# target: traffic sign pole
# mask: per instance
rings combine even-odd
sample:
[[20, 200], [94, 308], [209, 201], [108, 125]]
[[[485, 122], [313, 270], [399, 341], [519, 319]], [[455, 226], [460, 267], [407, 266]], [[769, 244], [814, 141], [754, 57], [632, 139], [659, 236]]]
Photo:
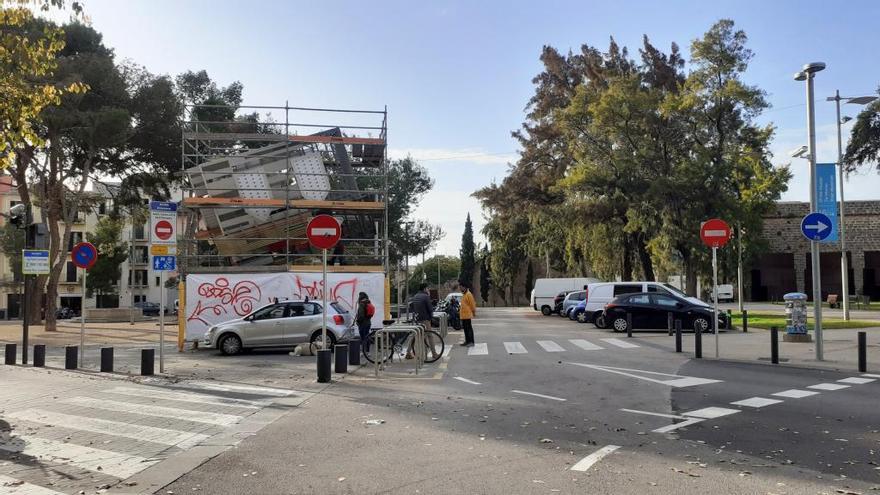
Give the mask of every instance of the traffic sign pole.
[[712, 250], [713, 276], [713, 287], [714, 285], [713, 295], [714, 311], [713, 309], [714, 323], [715, 356], [716, 360], [719, 356], [719, 343], [718, 330], [719, 326], [718, 309], [718, 299], [717, 266], [717, 247], [713, 247]]
[[322, 303], [323, 307], [322, 316], [322, 348], [327, 350], [327, 295], [328, 291], [327, 276], [327, 249], [323, 249], [323, 282], [322, 291], [323, 299]]
[[330, 381], [330, 350], [327, 344], [327, 315], [328, 299], [327, 266], [327, 250], [333, 248], [339, 241], [341, 237], [341, 226], [335, 217], [321, 213], [310, 220], [306, 228], [307, 237], [311, 246], [322, 250], [322, 273], [323, 277], [322, 298], [323, 307], [322, 314], [322, 348], [317, 353], [317, 382], [322, 383]]
[[159, 368], [160, 374], [164, 372], [164, 335], [165, 331], [164, 324], [165, 300], [166, 299], [165, 280], [165, 275], [166, 271], [162, 270], [160, 273], [160, 306], [159, 311], [160, 327], [159, 350]]
[[85, 319], [86, 321], [85, 312], [86, 290], [86, 279], [87, 269], [83, 268], [82, 285], [82, 292], [80, 326], [80, 363], [84, 363]]

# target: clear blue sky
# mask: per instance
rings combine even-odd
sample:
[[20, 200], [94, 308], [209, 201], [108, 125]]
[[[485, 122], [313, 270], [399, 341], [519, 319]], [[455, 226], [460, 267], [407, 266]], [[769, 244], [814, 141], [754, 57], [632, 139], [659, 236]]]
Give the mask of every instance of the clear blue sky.
[[[787, 152], [806, 142], [804, 85], [791, 77], [805, 62], [824, 61], [829, 67], [816, 78], [818, 161], [836, 160], [833, 104], [823, 100], [839, 88], [844, 96], [874, 93], [880, 82], [876, 51], [880, 44], [876, 23], [880, 15], [880, 1], [852, 1], [836, 4], [818, 1], [649, 1], [439, 2], [385, 1], [363, 2], [152, 1], [84, 0], [86, 12], [118, 57], [131, 59], [154, 72], [175, 75], [186, 70], [205, 70], [222, 85], [239, 79], [244, 85], [247, 105], [294, 105], [351, 108], [389, 109], [389, 144], [394, 156], [410, 153], [428, 167], [437, 184], [417, 213], [442, 225], [447, 234], [439, 247], [441, 253], [457, 254], [465, 215], [470, 212], [479, 228], [483, 223], [478, 203], [469, 196], [472, 191], [504, 176], [518, 146], [509, 134], [522, 123], [524, 106], [533, 92], [532, 77], [540, 71], [538, 56], [545, 43], [567, 52], [585, 43], [605, 49], [610, 35], [634, 53], [646, 33], [655, 45], [665, 49], [675, 40], [687, 54], [690, 43], [720, 18], [730, 18], [748, 34], [755, 57], [745, 79], [764, 88], [773, 107], [761, 120], [778, 126], [774, 163], [788, 163]], [[866, 169], [846, 184], [847, 199], [879, 199], [880, 179], [875, 171]], [[795, 178], [783, 200], [807, 200], [806, 160], [793, 160]], [[856, 108], [846, 108], [844, 113], [855, 117]]]

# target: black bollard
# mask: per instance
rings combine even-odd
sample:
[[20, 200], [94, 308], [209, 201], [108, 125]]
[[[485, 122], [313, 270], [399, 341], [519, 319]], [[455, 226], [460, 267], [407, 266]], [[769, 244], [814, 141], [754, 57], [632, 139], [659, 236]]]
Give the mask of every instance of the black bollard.
[[695, 334], [695, 358], [700, 359], [702, 358], [702, 331], [695, 328], [694, 332]]
[[668, 312], [667, 315], [667, 325], [668, 335], [671, 336], [673, 335], [673, 331], [674, 327], [673, 322], [673, 316], [672, 312]]
[[17, 350], [17, 344], [13, 343], [7, 343], [5, 346], [5, 365], [12, 365], [16, 364]]
[[348, 364], [351, 366], [360, 366], [361, 343], [360, 339], [354, 339], [348, 342]]
[[627, 336], [628, 338], [632, 338], [632, 318], [630, 313], [626, 313], [627, 329]]
[[675, 320], [675, 340], [676, 352], [681, 353], [682, 351], [682, 325], [681, 320]]
[[41, 344], [37, 345], [34, 345], [33, 354], [33, 367], [45, 367], [45, 362], [46, 346]]
[[867, 371], [866, 340], [866, 332], [860, 331], [858, 334], [858, 361], [859, 371], [863, 373]]
[[727, 317], [727, 322], [726, 329], [728, 330], [732, 330], [733, 326], [732, 321], [732, 310], [728, 309], [727, 311], [726, 309]]
[[743, 321], [742, 330], [744, 333], [748, 332], [748, 311], [744, 309], [742, 312], [742, 319]]
[[332, 351], [329, 349], [321, 349], [317, 351], [317, 383], [329, 383], [331, 380], [331, 359]]
[[771, 364], [779, 364], [778, 343], [778, 328], [774, 326], [771, 329]]
[[154, 374], [155, 349], [141, 349], [141, 376], [150, 376]]
[[335, 373], [347, 373], [348, 355], [348, 345], [344, 344], [339, 344], [335, 346]]
[[78, 358], [79, 346], [65, 346], [65, 369], [73, 370], [78, 368]]
[[100, 355], [101, 356], [100, 369], [101, 372], [113, 372], [114, 366], [114, 351], [112, 347], [104, 347], [106, 348], [101, 348]]

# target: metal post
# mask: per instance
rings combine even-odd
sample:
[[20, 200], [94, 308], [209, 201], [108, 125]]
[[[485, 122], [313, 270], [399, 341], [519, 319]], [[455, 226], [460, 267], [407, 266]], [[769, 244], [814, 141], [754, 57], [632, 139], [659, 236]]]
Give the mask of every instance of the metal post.
[[631, 313], [628, 312], [626, 315], [627, 327], [627, 336], [628, 338], [632, 338], [632, 320]]
[[714, 329], [715, 351], [715, 357], [719, 358], [719, 339], [718, 335], [719, 325], [718, 312], [717, 267], [717, 247], [712, 247], [713, 279], [713, 307]]
[[840, 95], [838, 89], [835, 94], [836, 110], [837, 134], [838, 156], [837, 164], [838, 170], [840, 198], [839, 207], [839, 223], [838, 228], [839, 242], [841, 254], [841, 273], [843, 304], [842, 302], [844, 320], [848, 321], [850, 318], [849, 303], [848, 274], [848, 263], [845, 240], [845, 212], [843, 162], [841, 128], [842, 125], [840, 111]]
[[81, 313], [80, 322], [80, 346], [79, 351], [80, 361], [84, 363], [84, 348], [85, 322], [86, 286], [87, 269], [83, 268], [82, 285]]
[[4, 361], [6, 365], [14, 365], [16, 361], [17, 348], [17, 344], [13, 343], [7, 343], [5, 346], [5, 361]]
[[100, 349], [100, 372], [113, 372], [114, 367], [113, 362], [114, 355], [114, 351], [112, 347], [106, 347]]
[[681, 320], [675, 320], [675, 343], [676, 351], [674, 352], [681, 353], [682, 351], [682, 324]]
[[738, 264], [737, 268], [738, 290], [738, 307], [739, 311], [743, 311], [744, 307], [743, 273], [742, 250], [742, 228], [739, 224], [737, 227], [738, 253]]
[[346, 344], [339, 344], [335, 346], [335, 373], [347, 373], [348, 359], [349, 358], [348, 345]]
[[78, 351], [77, 346], [65, 346], [65, 369], [72, 370], [77, 369], [78, 365], [78, 359], [77, 361]]
[[747, 333], [748, 331], [748, 314], [747, 310], [743, 310], [742, 315], [742, 319], [743, 323], [742, 328], [743, 333]]
[[695, 339], [694, 348], [695, 350], [695, 358], [702, 359], [702, 331], [694, 327]]
[[[28, 361], [29, 333], [29, 292], [28, 275], [22, 274], [24, 287], [23, 294], [23, 300], [21, 304], [22, 314], [22, 363], [27, 365]], [[30, 203], [26, 204], [25, 218], [24, 241], [24, 249], [30, 249], [30, 238], [28, 230], [33, 220]]]
[[733, 326], [732, 321], [732, 312], [729, 308], [726, 313], [727, 313], [727, 325], [726, 329], [728, 330], [732, 330]]
[[863, 373], [867, 372], [866, 345], [866, 332], [861, 330], [858, 334], [858, 363], [859, 371]]
[[674, 327], [673, 322], [673, 313], [668, 311], [667, 316], [667, 325], [668, 335], [672, 337]]
[[778, 328], [774, 326], [771, 329], [771, 360], [772, 364], [779, 364], [778, 345]]
[[[817, 361], [823, 361], [823, 345], [822, 322], [820, 256], [819, 245], [817, 241], [811, 241], [812, 283], [815, 334], [816, 340], [815, 352]], [[814, 98], [814, 90], [813, 83], [814, 75], [811, 71], [806, 78], [809, 148], [810, 176], [810, 212], [818, 211], [817, 207], [816, 186], [816, 148]]]
[[150, 376], [154, 374], [154, 365], [155, 349], [141, 349], [141, 376]]
[[327, 249], [322, 249], [323, 262], [322, 269], [322, 309], [322, 349], [328, 349], [327, 344], [327, 291], [328, 293], [327, 284]]
[[160, 270], [160, 306], [159, 311], [160, 327], [159, 350], [159, 369], [160, 373], [164, 373], [164, 338], [165, 330], [164, 319], [166, 294], [165, 287], [165, 270]]
[[130, 295], [130, 308], [129, 312], [130, 320], [130, 325], [134, 325], [134, 284], [135, 280], [133, 267], [134, 253], [134, 215], [132, 217], [130, 236], [130, 245], [128, 262], [129, 272], [130, 274], [128, 287]]
[[34, 357], [33, 366], [36, 367], [45, 367], [45, 356], [46, 346], [43, 344], [34, 345], [34, 349], [33, 353]]

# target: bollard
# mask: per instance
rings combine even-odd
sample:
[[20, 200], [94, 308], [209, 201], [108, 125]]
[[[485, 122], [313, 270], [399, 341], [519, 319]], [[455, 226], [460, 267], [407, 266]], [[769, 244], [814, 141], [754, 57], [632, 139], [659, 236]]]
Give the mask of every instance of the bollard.
[[100, 353], [101, 360], [100, 363], [100, 372], [113, 372], [114, 364], [113, 365], [114, 355], [114, 351], [112, 347], [104, 347], [106, 348], [101, 348]]
[[155, 349], [141, 349], [141, 376], [152, 376], [154, 373]]
[[17, 344], [13, 343], [7, 343], [5, 346], [5, 365], [12, 365], [16, 364]]
[[349, 341], [348, 354], [348, 364], [351, 366], [360, 366], [361, 341], [357, 338]]
[[673, 316], [672, 312], [668, 312], [667, 315], [667, 325], [668, 335], [671, 336], [673, 335], [673, 331], [674, 327], [673, 322]]
[[332, 351], [329, 349], [321, 349], [317, 351], [317, 383], [329, 383], [331, 380], [331, 357]]
[[696, 329], [694, 330], [695, 336], [695, 358], [700, 359], [702, 358], [702, 331]]
[[866, 345], [866, 332], [860, 331], [858, 334], [858, 361], [859, 371], [863, 373], [867, 372]]
[[675, 320], [675, 344], [677, 353], [682, 353], [682, 325], [681, 320]]
[[732, 330], [733, 326], [732, 321], [732, 310], [728, 309], [727, 311], [726, 309], [727, 317], [727, 322], [726, 329], [728, 330]]
[[630, 313], [626, 313], [627, 329], [627, 336], [628, 338], [632, 338], [632, 318]]
[[748, 311], [744, 309], [742, 312], [742, 318], [743, 322], [742, 329], [743, 333], [747, 333], [748, 331]]
[[72, 370], [77, 369], [78, 365], [78, 356], [79, 346], [65, 346], [65, 369]]
[[46, 345], [39, 344], [34, 346], [33, 353], [33, 367], [45, 367], [45, 361]]
[[347, 373], [348, 355], [348, 345], [344, 344], [339, 344], [335, 346], [335, 373]]
[[778, 345], [778, 328], [774, 326], [771, 329], [771, 364], [779, 364]]

